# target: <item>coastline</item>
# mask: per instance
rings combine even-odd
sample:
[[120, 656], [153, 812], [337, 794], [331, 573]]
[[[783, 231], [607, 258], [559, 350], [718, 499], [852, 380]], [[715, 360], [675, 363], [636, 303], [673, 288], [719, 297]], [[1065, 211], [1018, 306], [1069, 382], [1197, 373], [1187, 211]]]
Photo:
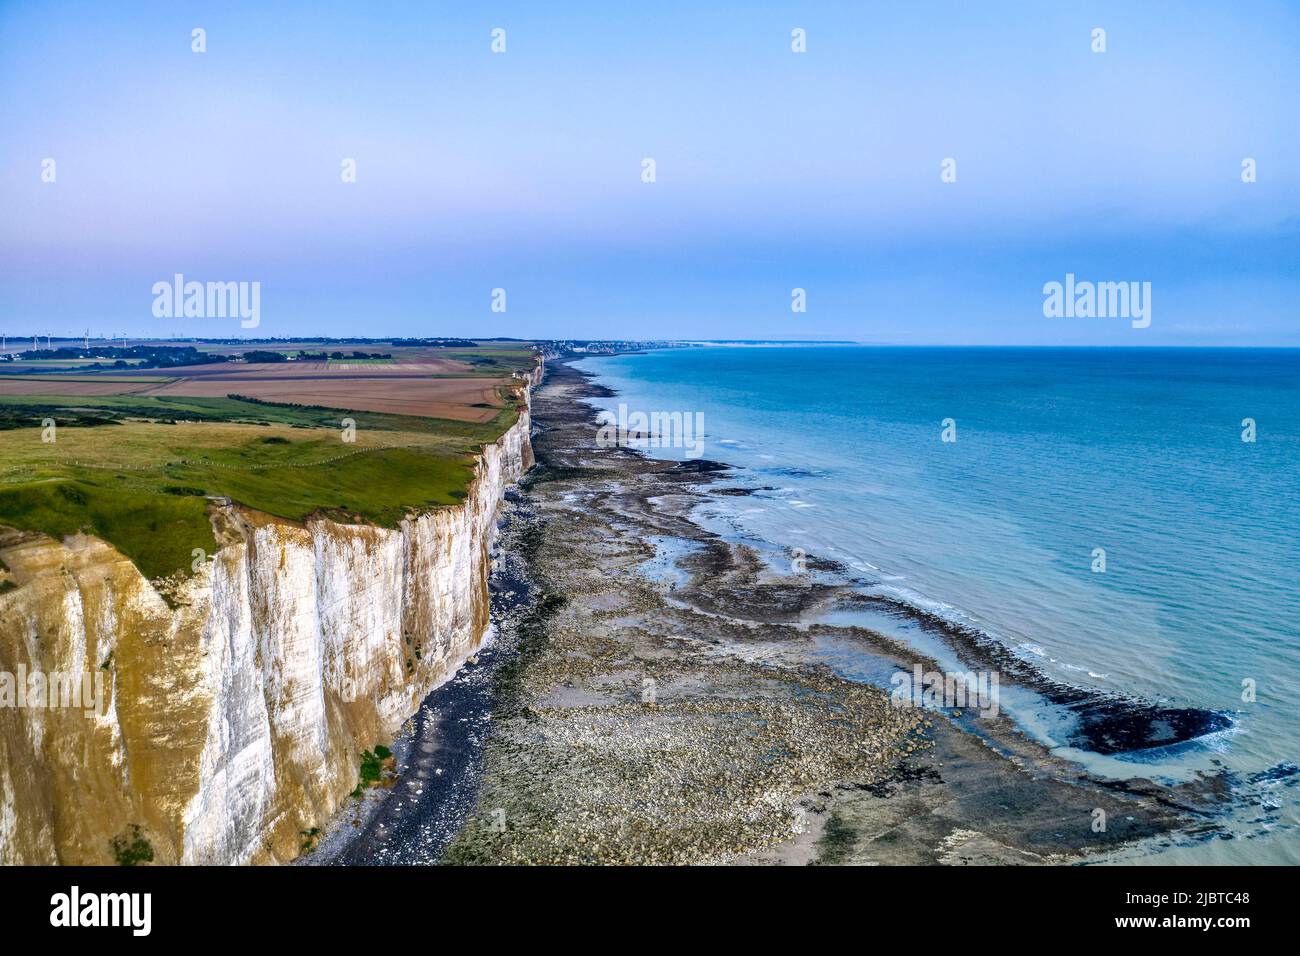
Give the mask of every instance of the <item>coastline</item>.
[[517, 490], [508, 488], [499, 507], [489, 583], [491, 624], [489, 634], [452, 678], [432, 689], [392, 741], [394, 760], [392, 786], [364, 789], [358, 799], [340, 809], [326, 824], [316, 846], [293, 862], [300, 866], [377, 865], [424, 865], [437, 863], [474, 806], [482, 773], [483, 746], [498, 702], [499, 672], [517, 658], [521, 631], [528, 627], [536, 604], [536, 589], [527, 576], [527, 542], [535, 532], [537, 517]]
[[581, 399], [610, 394], [584, 371], [556, 362], [534, 398], [536, 468], [520, 486], [545, 528], [529, 566], [549, 610], [542, 638], [522, 655], [509, 689], [514, 701], [494, 714], [475, 811], [447, 849], [446, 862], [1077, 863], [1148, 839], [1208, 827], [1206, 807], [1222, 797], [1210, 783], [1172, 788], [1141, 780], [1101, 781], [1025, 738], [1005, 715], [981, 720], [978, 734], [968, 732], [973, 715], [891, 706], [887, 691], [839, 676], [811, 652], [815, 637], [852, 640], [893, 670], [936, 665], [900, 643], [865, 628], [812, 623], [816, 611], [845, 596], [845, 587], [774, 572], [751, 550], [692, 522], [691, 510], [727, 478], [732, 469], [718, 463], [659, 461], [625, 448], [596, 448], [597, 412]]
[[489, 552], [500, 496], [532, 464], [526, 403], [505, 431], [477, 449], [471, 478], [456, 503], [407, 515], [394, 528], [338, 521], [318, 513], [299, 523], [212, 496], [206, 506], [220, 544], [182, 583], [160, 590], [129, 557], [94, 536], [11, 531], [0, 534], [0, 562], [18, 584], [0, 596], [0, 670], [48, 674], [81, 672], [86, 662], [97, 662], [105, 691], [91, 721], [73, 708], [4, 708], [0, 722], [0, 858], [9, 863], [95, 865], [119, 862], [127, 850], [163, 865], [291, 862], [356, 788], [363, 753], [388, 741], [432, 688], [445, 682], [474, 654], [489, 624]]

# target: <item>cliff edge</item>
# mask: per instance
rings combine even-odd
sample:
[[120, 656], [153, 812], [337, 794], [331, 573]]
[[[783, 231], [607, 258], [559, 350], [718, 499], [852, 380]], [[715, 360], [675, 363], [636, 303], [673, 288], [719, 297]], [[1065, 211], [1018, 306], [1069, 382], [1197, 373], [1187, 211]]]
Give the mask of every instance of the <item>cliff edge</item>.
[[313, 519], [301, 525], [228, 504], [213, 504], [212, 519], [223, 546], [167, 602], [128, 558], [98, 538], [9, 531], [0, 534], [0, 563], [10, 587], [0, 589], [0, 674], [66, 676], [103, 688], [92, 707], [0, 706], [0, 864], [109, 864], [151, 854], [154, 863], [242, 864], [284, 862], [299, 854], [305, 832], [325, 821], [357, 787], [361, 752], [388, 741], [431, 689], [451, 676], [479, 645], [489, 625], [489, 552], [498, 504], [505, 488], [532, 465], [529, 411], [524, 405], [515, 424], [479, 456], [475, 475], [461, 504], [409, 517], [392, 529]]

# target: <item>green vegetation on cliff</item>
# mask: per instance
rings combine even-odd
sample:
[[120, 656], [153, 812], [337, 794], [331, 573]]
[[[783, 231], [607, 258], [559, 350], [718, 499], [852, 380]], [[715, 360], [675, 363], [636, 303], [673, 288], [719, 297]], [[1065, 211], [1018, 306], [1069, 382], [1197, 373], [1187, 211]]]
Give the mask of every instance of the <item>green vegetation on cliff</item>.
[[[196, 548], [211, 556], [218, 548], [208, 514], [210, 497], [227, 499], [274, 516], [301, 522], [314, 514], [393, 527], [409, 512], [454, 504], [464, 498], [480, 446], [498, 438], [519, 416], [514, 401], [487, 424], [224, 399], [123, 396], [42, 396], [0, 396], [0, 451], [0, 525], [43, 532], [58, 538], [82, 531], [112, 543], [151, 579], [190, 572]], [[41, 424], [48, 417], [58, 426], [52, 434]], [[355, 431], [344, 428], [344, 417], [355, 423]]]
[[111, 845], [113, 855], [119, 866], [135, 866], [154, 861], [154, 852], [152, 846], [145, 837], [140, 826], [132, 823], [126, 831], [113, 838]]

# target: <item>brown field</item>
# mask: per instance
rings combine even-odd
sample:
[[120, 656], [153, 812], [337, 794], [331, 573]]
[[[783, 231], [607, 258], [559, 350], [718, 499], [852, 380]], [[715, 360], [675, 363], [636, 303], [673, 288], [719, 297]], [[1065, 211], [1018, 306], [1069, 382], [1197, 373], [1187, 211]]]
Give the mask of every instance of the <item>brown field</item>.
[[73, 377], [49, 375], [37, 376], [0, 376], [0, 395], [28, 395], [93, 396], [138, 394], [164, 383], [155, 372], [153, 380], [142, 378], [134, 383], [119, 377], [100, 379], [89, 377]]
[[[375, 375], [397, 371], [419, 375], [447, 375], [464, 374], [470, 371], [470, 365], [453, 359], [420, 357], [409, 355], [396, 356], [390, 364], [337, 361], [331, 362], [309, 361], [296, 361], [284, 363], [215, 363], [207, 365], [197, 365], [168, 369], [168, 374], [187, 377], [271, 375], [294, 374], [349, 374]], [[122, 377], [146, 376], [159, 377], [158, 369], [144, 369], [137, 371], [121, 369], [113, 371], [112, 375]]]
[[[166, 369], [115, 369], [102, 375], [94, 373], [0, 376], [0, 395], [93, 396], [128, 395], [220, 398], [236, 395], [272, 402], [438, 418], [475, 423], [490, 423], [504, 405], [496, 390], [508, 375], [485, 374], [469, 363], [448, 357], [435, 348], [394, 349], [372, 344], [361, 349], [372, 352], [392, 352], [392, 362], [298, 361], [283, 363], [216, 363]], [[233, 346], [222, 350], [233, 353], [246, 350]]]
[[288, 369], [281, 365], [260, 366], [275, 372], [222, 375], [211, 374], [177, 379], [169, 383], [155, 385], [137, 393], [155, 396], [224, 397], [233, 394], [269, 401], [441, 418], [480, 423], [491, 421], [503, 405], [495, 390], [499, 380], [482, 378], [458, 379], [437, 379], [418, 374], [323, 372], [314, 374], [296, 364]]

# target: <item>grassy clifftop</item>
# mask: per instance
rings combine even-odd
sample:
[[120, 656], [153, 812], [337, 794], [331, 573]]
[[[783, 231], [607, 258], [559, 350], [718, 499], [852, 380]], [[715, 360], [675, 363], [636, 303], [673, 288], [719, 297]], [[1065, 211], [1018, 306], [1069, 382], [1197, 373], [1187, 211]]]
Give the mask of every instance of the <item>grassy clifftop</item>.
[[[514, 399], [488, 424], [225, 399], [39, 395], [0, 397], [0, 524], [59, 537], [83, 531], [110, 542], [152, 579], [190, 571], [194, 548], [211, 555], [217, 546], [208, 517], [209, 496], [221, 496], [275, 516], [300, 521], [316, 513], [392, 527], [408, 512], [459, 502], [473, 474], [474, 456], [484, 443], [495, 440], [518, 419], [518, 404]], [[55, 421], [52, 443], [40, 423], [46, 418]], [[355, 433], [344, 432], [343, 418], [355, 421]]]

